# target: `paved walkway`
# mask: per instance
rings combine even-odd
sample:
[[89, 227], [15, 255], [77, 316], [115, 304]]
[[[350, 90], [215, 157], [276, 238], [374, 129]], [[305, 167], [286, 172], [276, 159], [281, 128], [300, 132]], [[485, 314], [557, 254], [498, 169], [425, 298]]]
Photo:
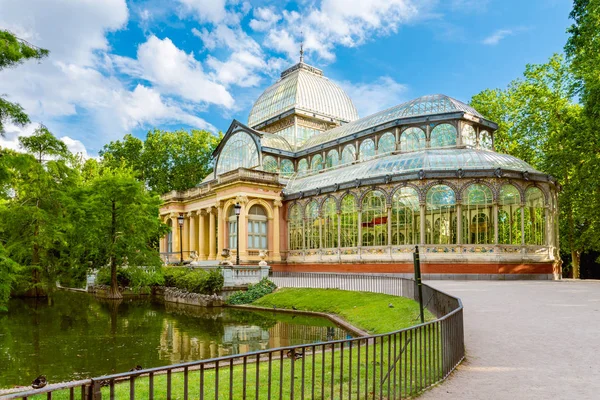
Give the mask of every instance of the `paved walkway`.
[[600, 399], [600, 281], [565, 281], [553, 282], [531, 281], [426, 281], [430, 285], [462, 299], [465, 310], [465, 335], [467, 358], [450, 377], [447, 381], [423, 394], [420, 399], [507, 399], [513, 400], [530, 399]]

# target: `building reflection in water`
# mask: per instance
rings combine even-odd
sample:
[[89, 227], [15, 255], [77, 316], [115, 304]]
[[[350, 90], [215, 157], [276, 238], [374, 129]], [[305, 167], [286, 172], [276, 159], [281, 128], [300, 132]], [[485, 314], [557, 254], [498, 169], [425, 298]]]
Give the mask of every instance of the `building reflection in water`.
[[[285, 313], [241, 311], [224, 308], [206, 309], [176, 304], [165, 304], [167, 312], [175, 317], [164, 319], [160, 337], [159, 354], [160, 359], [173, 363], [231, 355], [287, 346], [343, 339], [348, 337], [348, 332], [336, 326], [324, 318], [299, 316]], [[180, 318], [182, 314], [187, 317], [184, 321]]]

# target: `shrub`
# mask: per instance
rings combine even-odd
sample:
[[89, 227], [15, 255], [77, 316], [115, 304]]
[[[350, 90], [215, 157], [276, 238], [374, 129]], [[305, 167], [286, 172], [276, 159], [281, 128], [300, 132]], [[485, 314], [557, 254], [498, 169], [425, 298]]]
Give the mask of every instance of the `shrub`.
[[[117, 282], [120, 287], [128, 287], [136, 289], [152, 287], [153, 286], [160, 286], [164, 284], [164, 277], [161, 269], [137, 267], [130, 266], [117, 268]], [[98, 272], [96, 279], [96, 284], [106, 285], [110, 285], [111, 281], [110, 267], [103, 267]]]
[[191, 269], [186, 267], [164, 267], [165, 286], [174, 287], [185, 290], [189, 292], [210, 295], [221, 291], [224, 284], [224, 279], [219, 269], [207, 271]]
[[274, 282], [271, 281], [267, 278], [263, 278], [260, 282], [254, 285], [249, 285], [247, 291], [238, 291], [232, 294], [227, 300], [227, 304], [249, 304], [262, 297], [273, 292], [277, 287]]

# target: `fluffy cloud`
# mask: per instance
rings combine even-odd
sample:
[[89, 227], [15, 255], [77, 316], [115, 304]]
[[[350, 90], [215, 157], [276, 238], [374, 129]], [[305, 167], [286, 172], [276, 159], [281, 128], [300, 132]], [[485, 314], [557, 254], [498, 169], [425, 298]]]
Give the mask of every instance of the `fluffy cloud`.
[[252, 29], [256, 31], [267, 31], [279, 21], [282, 17], [275, 12], [272, 8], [260, 7], [255, 9], [253, 13], [254, 17], [249, 24]]
[[369, 83], [361, 83], [339, 82], [340, 85], [346, 92], [352, 100], [361, 117], [367, 116], [390, 107], [406, 101], [405, 97], [407, 89], [406, 85], [397, 82], [389, 76], [381, 76], [376, 81]]
[[[298, 49], [296, 43], [303, 37], [306, 49], [315, 53], [321, 58], [332, 61], [335, 57], [334, 48], [339, 45], [347, 47], [358, 46], [373, 36], [380, 35], [386, 35], [396, 32], [401, 24], [410, 22], [418, 18], [421, 9], [431, 2], [425, 1], [418, 6], [414, 0], [323, 0], [319, 7], [308, 7], [305, 13], [283, 11], [281, 21], [274, 26], [267, 36], [265, 44], [274, 50], [286, 52], [290, 58], [296, 58]], [[266, 25], [261, 22], [268, 21], [273, 26], [273, 17], [257, 19], [252, 27], [258, 30], [264, 29]]]

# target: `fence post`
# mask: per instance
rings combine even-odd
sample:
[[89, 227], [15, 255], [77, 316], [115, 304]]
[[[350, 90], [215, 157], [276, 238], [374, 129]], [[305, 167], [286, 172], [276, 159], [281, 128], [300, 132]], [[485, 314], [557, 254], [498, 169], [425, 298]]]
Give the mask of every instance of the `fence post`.
[[92, 380], [92, 382], [91, 386], [87, 386], [88, 394], [88, 399], [91, 400], [101, 400], [102, 398], [101, 385], [101, 381]]

